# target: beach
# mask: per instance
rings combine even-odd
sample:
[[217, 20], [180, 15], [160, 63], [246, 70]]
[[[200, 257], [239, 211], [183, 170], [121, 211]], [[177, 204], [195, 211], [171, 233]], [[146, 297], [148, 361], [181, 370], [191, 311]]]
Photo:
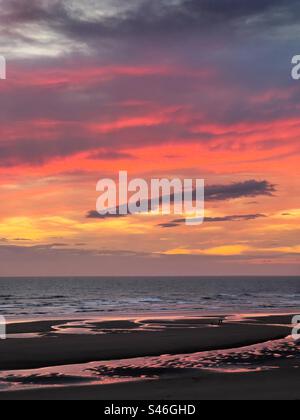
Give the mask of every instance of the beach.
[[7, 328], [7, 339], [0, 341], [0, 400], [26, 399], [33, 400], [39, 399], [138, 400], [273, 399], [300, 399], [300, 386], [298, 346], [291, 338], [292, 314], [272, 314], [231, 316], [186, 316], [133, 317], [126, 319], [101, 318], [45, 320], [18, 323], [12, 321]]

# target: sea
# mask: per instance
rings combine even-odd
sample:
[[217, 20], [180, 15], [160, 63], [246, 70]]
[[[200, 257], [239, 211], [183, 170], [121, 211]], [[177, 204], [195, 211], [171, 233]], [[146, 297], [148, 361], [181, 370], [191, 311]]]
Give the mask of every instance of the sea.
[[122, 278], [96, 277], [14, 278], [1, 277], [0, 282], [0, 315], [9, 318], [18, 318], [23, 319], [43, 317], [73, 316], [87, 314], [93, 314], [98, 316], [119, 314], [124, 315], [130, 314], [165, 313], [169, 312], [179, 314], [184, 313], [207, 314], [288, 312], [300, 312], [300, 277], [140, 277]]

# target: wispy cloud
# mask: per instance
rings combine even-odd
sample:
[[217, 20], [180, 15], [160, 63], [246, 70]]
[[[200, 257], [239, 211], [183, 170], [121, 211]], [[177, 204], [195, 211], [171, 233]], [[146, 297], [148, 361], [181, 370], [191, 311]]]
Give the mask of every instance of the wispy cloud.
[[[204, 222], [205, 223], [216, 223], [231, 222], [235, 222], [248, 221], [255, 220], [268, 217], [264, 214], [249, 214], [247, 215], [234, 215], [219, 217], [205, 217]], [[177, 219], [167, 223], [162, 223], [158, 225], [159, 227], [166, 228], [174, 228], [179, 226], [182, 224], [186, 223], [186, 219], [182, 219]]]

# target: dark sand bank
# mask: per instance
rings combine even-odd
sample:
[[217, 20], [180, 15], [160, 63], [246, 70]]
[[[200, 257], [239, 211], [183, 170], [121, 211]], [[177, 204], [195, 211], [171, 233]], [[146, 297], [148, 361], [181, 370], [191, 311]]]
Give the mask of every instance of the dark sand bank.
[[226, 324], [221, 327], [179, 328], [166, 329], [161, 331], [135, 331], [123, 333], [111, 333], [95, 335], [62, 335], [25, 339], [10, 339], [0, 342], [0, 369], [3, 370], [36, 368], [57, 365], [62, 365], [91, 362], [97, 360], [107, 360], [122, 359], [149, 356], [158, 356], [164, 354], [172, 354], [193, 353], [202, 351], [240, 347], [261, 342], [278, 339], [287, 336], [290, 332], [290, 328], [259, 325]]

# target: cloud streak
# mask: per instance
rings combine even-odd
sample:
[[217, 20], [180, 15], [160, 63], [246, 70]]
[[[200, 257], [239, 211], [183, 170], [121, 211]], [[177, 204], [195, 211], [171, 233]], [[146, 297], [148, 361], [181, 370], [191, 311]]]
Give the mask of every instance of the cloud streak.
[[276, 191], [276, 186], [267, 181], [248, 180], [244, 182], [234, 183], [227, 185], [216, 185], [208, 186], [205, 193], [207, 201], [223, 201], [242, 198], [251, 198], [261, 196], [273, 196]]
[[[250, 221], [259, 219], [264, 218], [268, 217], [267, 216], [263, 214], [250, 214], [246, 215], [234, 215], [219, 217], [205, 217], [204, 222], [205, 223], [216, 223], [233, 222]], [[186, 223], [186, 219], [182, 219], [177, 219], [167, 223], [162, 223], [158, 225], [159, 227], [166, 228], [174, 228]]]

